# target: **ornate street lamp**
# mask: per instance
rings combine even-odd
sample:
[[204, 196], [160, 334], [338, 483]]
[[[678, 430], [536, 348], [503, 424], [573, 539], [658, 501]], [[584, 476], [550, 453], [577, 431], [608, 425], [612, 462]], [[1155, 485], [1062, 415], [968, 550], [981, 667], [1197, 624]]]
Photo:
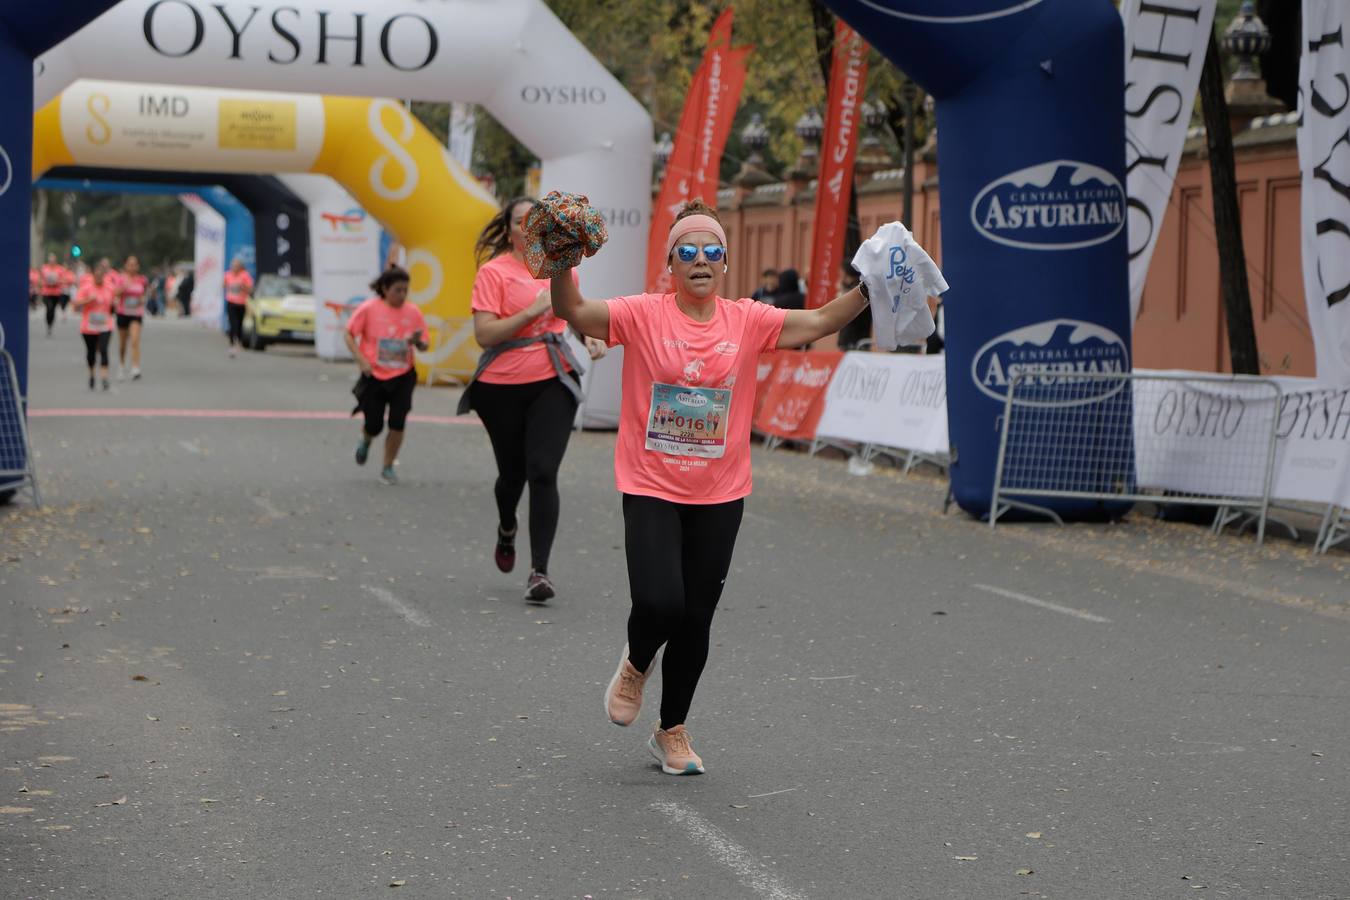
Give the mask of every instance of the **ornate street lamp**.
[[796, 166], [796, 174], [802, 177], [811, 178], [816, 174], [818, 167], [819, 145], [824, 131], [824, 122], [817, 108], [812, 106], [795, 123], [794, 132], [803, 141], [803, 147]]
[[1269, 30], [1255, 12], [1252, 0], [1244, 0], [1239, 12], [1224, 32], [1223, 45], [1226, 50], [1238, 58], [1238, 68], [1231, 80], [1238, 81], [1249, 81], [1260, 80], [1260, 76], [1254, 64], [1255, 58], [1265, 53], [1271, 45], [1271, 36]]
[[744, 163], [748, 166], [763, 167], [763, 160], [762, 153], [767, 148], [770, 137], [768, 129], [763, 122], [762, 115], [757, 112], [752, 114], [750, 122], [745, 126], [741, 133], [741, 144], [751, 152]]

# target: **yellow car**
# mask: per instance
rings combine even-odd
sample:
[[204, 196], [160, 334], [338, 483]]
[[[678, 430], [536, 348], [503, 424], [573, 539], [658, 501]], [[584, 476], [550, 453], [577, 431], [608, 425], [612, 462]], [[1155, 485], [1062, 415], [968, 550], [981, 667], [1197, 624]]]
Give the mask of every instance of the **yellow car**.
[[274, 342], [313, 343], [316, 324], [316, 309], [311, 280], [307, 277], [263, 274], [259, 278], [252, 297], [248, 301], [243, 327], [243, 344], [248, 348], [261, 351]]

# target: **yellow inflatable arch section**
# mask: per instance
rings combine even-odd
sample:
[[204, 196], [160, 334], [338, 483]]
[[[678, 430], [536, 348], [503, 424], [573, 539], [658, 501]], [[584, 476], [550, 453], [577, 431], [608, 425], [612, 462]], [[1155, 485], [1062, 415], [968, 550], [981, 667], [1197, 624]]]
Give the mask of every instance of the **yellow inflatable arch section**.
[[34, 117], [33, 180], [55, 166], [72, 165], [263, 174], [305, 172], [328, 175], [338, 182], [405, 247], [411, 276], [410, 297], [427, 317], [431, 349], [418, 357], [418, 378], [425, 380], [429, 371], [465, 378], [473, 372], [480, 350], [472, 338], [470, 296], [476, 269], [473, 248], [480, 231], [498, 208], [495, 200], [399, 102], [383, 99], [284, 94], [107, 82], [80, 81], [41, 108]]

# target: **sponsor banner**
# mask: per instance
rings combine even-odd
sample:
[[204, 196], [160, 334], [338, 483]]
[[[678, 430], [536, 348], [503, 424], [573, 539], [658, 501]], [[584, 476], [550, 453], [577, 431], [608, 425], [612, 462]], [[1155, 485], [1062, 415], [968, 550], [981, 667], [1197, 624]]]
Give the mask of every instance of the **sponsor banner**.
[[223, 276], [225, 269], [226, 237], [226, 223], [224, 217], [196, 194], [181, 194], [178, 199], [195, 215], [194, 246], [194, 285], [191, 300], [191, 313], [193, 319], [215, 327], [219, 326], [224, 307]]
[[312, 175], [282, 176], [282, 182], [308, 203], [311, 240], [311, 266], [316, 312], [315, 351], [322, 359], [350, 359], [350, 354], [341, 334], [354, 307], [371, 295], [368, 285], [381, 268], [380, 226], [349, 194], [330, 178]]
[[990, 240], [1007, 246], [1030, 250], [1077, 250], [1107, 242], [1121, 232], [1125, 223], [1126, 196], [1119, 180], [1105, 169], [1080, 161], [1058, 159], [1012, 172], [987, 185], [977, 196], [971, 210], [972, 223], [977, 231]]
[[1177, 371], [1141, 373], [1166, 376], [1166, 380], [1141, 379], [1130, 382], [1133, 411], [1134, 453], [1138, 486], [1222, 497], [1257, 498], [1265, 495], [1268, 453], [1272, 428], [1280, 412], [1278, 399], [1268, 385], [1208, 381], [1203, 373]]
[[1250, 386], [1230, 385], [1202, 380], [1208, 373], [1181, 371], [1139, 372], [1178, 377], [1176, 381], [1135, 381], [1133, 398], [1136, 464], [1139, 485], [1231, 497], [1259, 497], [1264, 491], [1266, 452], [1273, 423], [1276, 437], [1276, 452], [1271, 487], [1271, 499], [1350, 506], [1350, 386], [1333, 386], [1310, 378], [1272, 377], [1282, 393], [1278, 401]]
[[852, 186], [853, 168], [857, 152], [860, 109], [867, 71], [867, 43], [841, 19], [837, 21], [818, 185], [814, 205], [810, 278], [806, 302], [806, 308], [820, 308], [835, 296], [842, 262]]
[[1137, 319], [1145, 281], [1170, 200], [1189, 124], [1214, 18], [1215, 0], [1173, 0], [1163, 5], [1145, 0], [1126, 0], [1120, 6], [1120, 19], [1125, 19], [1125, 187], [1127, 198], [1126, 226], [1130, 244], [1130, 321]]
[[1333, 504], [1350, 508], [1350, 386], [1330, 385], [1309, 378], [1275, 377], [1283, 392], [1277, 428], [1277, 462], [1273, 498]]
[[761, 354], [757, 365], [755, 402], [753, 411], [752, 422], [759, 422], [760, 412], [767, 396], [769, 386], [772, 382], [772, 377], [781, 359], [781, 352], [776, 350]]
[[733, 7], [728, 7], [718, 18], [711, 29], [708, 46], [688, 93], [651, 221], [648, 244], [646, 282], [648, 290], [659, 292], [671, 289], [665, 254], [666, 239], [675, 217], [684, 201], [699, 198], [715, 207], [719, 183], [720, 165], [746, 76], [746, 61], [751, 47], [732, 47]]
[[1128, 233], [1131, 322], [1137, 317], [1150, 262], [1163, 224], [1191, 116], [1215, 14], [1216, 0], [1170, 0], [1165, 4], [1140, 0], [1123, 0], [1120, 11], [1125, 27], [1126, 64], [1125, 95], [1127, 226]]
[[945, 361], [941, 355], [921, 355], [851, 352], [845, 354], [829, 385], [816, 435], [867, 444], [932, 454], [948, 453], [947, 402]]
[[753, 424], [756, 431], [789, 440], [809, 441], [815, 438], [819, 421], [824, 411], [827, 389], [834, 372], [845, 354], [837, 351], [779, 351], [779, 358], [771, 375], [762, 406]]
[[1302, 183], [1302, 258], [1309, 323], [1314, 343], [1318, 380], [1334, 384], [1350, 384], [1350, 251], [1350, 195], [1345, 186], [1350, 183], [1350, 105], [1345, 99], [1350, 70], [1350, 7], [1342, 0], [1303, 0], [1303, 52], [1300, 65], [1301, 122], [1297, 137]]
[[[1096, 374], [1124, 373], [1130, 371], [1130, 356], [1128, 346], [1121, 336], [1102, 326], [1080, 320], [1056, 319], [1022, 327], [994, 337], [978, 349], [971, 363], [970, 376], [978, 390], [1003, 406], [1011, 383], [1018, 374], [1038, 374], [1060, 381], [1077, 373]], [[1101, 381], [1101, 393], [1067, 392], [1069, 405], [1079, 405], [1098, 401], [1120, 390], [1122, 382]]]
[[192, 159], [192, 169], [241, 172], [305, 171], [312, 166], [322, 145], [324, 126], [322, 99], [316, 96], [224, 91], [161, 85], [79, 81], [63, 94], [60, 109], [61, 137], [72, 155], [86, 166], [181, 169], [185, 159]]

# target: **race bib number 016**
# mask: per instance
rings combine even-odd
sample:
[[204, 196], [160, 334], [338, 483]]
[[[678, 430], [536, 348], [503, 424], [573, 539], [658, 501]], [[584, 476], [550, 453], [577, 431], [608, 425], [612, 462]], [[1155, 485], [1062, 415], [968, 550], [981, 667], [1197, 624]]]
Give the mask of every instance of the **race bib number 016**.
[[657, 383], [653, 385], [647, 430], [646, 449], [676, 456], [716, 459], [724, 457], [732, 390], [696, 388]]

